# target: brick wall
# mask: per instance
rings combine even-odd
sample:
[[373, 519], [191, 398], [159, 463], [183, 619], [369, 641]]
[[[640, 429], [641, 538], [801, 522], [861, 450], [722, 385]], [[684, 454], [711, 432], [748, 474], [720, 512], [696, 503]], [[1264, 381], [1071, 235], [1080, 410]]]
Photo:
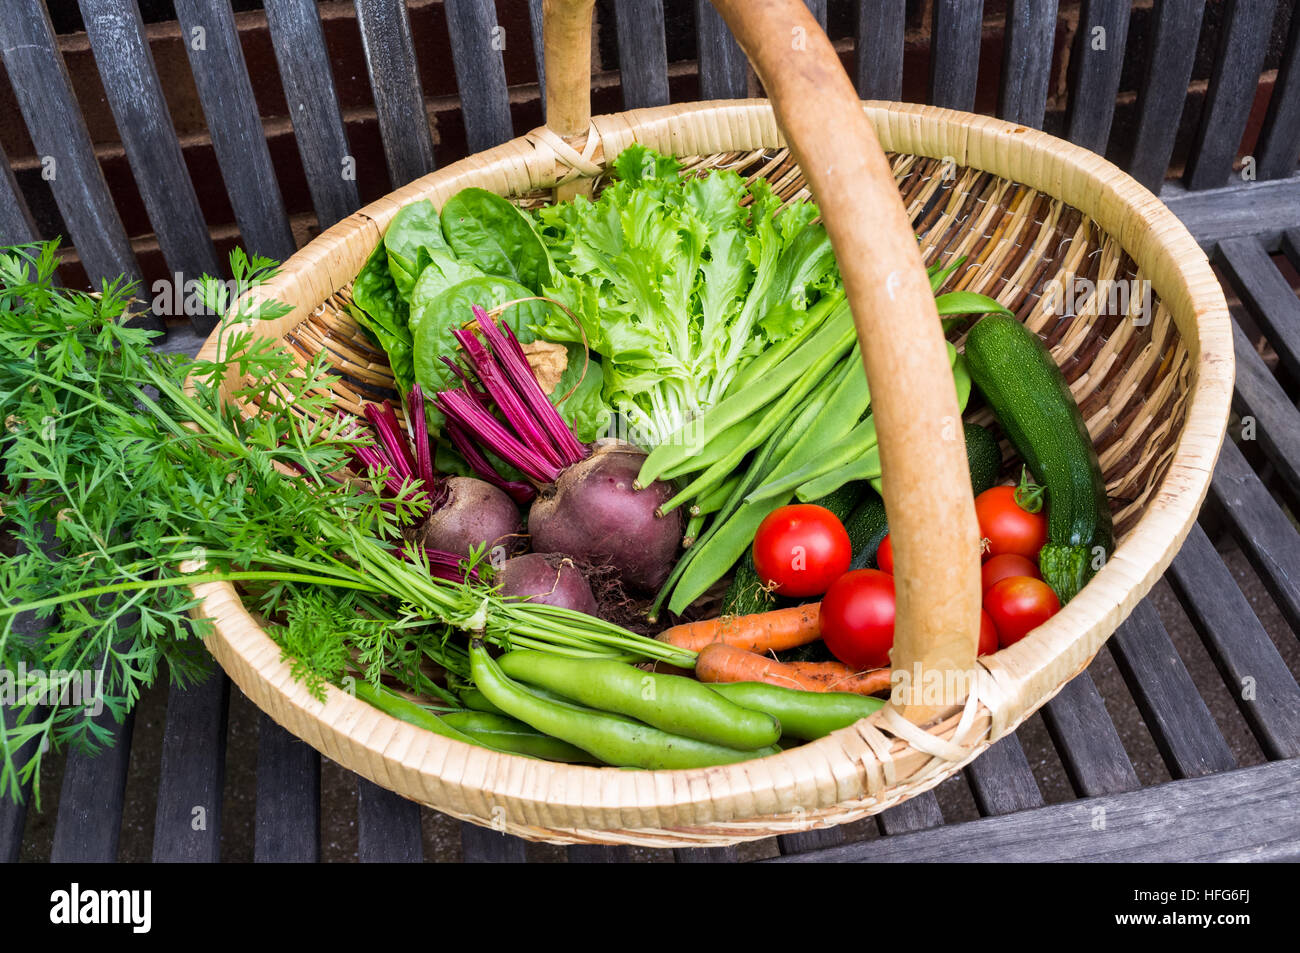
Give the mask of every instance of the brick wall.
[[[182, 37], [169, 0], [140, 0], [150, 43], [173, 120], [204, 211], [222, 254], [239, 239], [189, 69]], [[107, 105], [75, 0], [47, 0], [61, 48], [105, 174], [148, 280], [167, 273]], [[233, 0], [237, 24], [272, 156], [299, 243], [314, 234], [314, 217], [259, 0]], [[364, 202], [382, 196], [395, 185], [388, 180], [353, 4], [344, 0], [327, 0], [319, 5]], [[442, 0], [411, 0], [408, 4], [439, 166], [458, 159], [466, 153]], [[7, 76], [0, 70], [0, 137], [43, 236], [59, 235], [63, 226], [19, 113]], [[506, 64], [515, 132], [520, 134], [542, 122], [526, 0], [497, 0], [498, 18], [506, 33]], [[1123, 144], [1131, 139], [1135, 99], [1152, 33], [1152, 0], [1134, 0], [1109, 157], [1123, 162]], [[693, 0], [664, 0], [671, 99], [680, 102], [698, 98]], [[1198, 122], [1228, 0], [1209, 0], [1173, 160], [1174, 173], [1182, 166]], [[903, 99], [924, 102], [929, 76], [929, 32], [933, 0], [907, 0]], [[611, 0], [598, 0], [593, 98], [595, 112], [610, 112], [622, 108]], [[1079, 0], [1061, 0], [1045, 129], [1059, 134], [1063, 126], [1070, 55], [1079, 24]], [[1006, 0], [985, 0], [976, 111], [996, 112]], [[1281, 57], [1295, 0], [1281, 0], [1252, 118], [1242, 144], [1242, 155], [1252, 149]], [[851, 69], [857, 4], [851, 0], [829, 0], [828, 32]], [[761, 93], [751, 76], [751, 92]]]

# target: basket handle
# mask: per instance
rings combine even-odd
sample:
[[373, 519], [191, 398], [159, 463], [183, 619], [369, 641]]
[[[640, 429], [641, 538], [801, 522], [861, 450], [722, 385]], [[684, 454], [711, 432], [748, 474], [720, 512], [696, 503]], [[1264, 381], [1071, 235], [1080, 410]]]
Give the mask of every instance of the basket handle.
[[[835, 50], [802, 0], [712, 0], [754, 67], [772, 102], [778, 122], [820, 208], [842, 274], [870, 379], [894, 558], [897, 613], [892, 664], [901, 686], [924, 690], [941, 674], [974, 670], [980, 609], [979, 540], [956, 394], [951, 375], [943, 333], [916, 240], [890, 166]], [[547, 124], [562, 136], [586, 133], [590, 114], [590, 0], [546, 0]], [[957, 685], [958, 696], [895, 694], [902, 715], [923, 725], [962, 701], [964, 683], [940, 678], [938, 685]]]

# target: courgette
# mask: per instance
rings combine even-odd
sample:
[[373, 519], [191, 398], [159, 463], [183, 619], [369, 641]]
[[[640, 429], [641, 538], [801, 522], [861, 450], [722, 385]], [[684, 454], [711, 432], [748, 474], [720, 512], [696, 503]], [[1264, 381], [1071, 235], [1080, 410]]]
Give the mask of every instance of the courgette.
[[1080, 411], [1061, 372], [1038, 336], [1012, 317], [994, 314], [985, 316], [970, 330], [964, 347], [969, 371], [1017, 452], [1046, 491], [1049, 537], [1040, 554], [1040, 572], [1063, 603], [1074, 597], [1113, 549], [1113, 526], [1100, 465]]
[[996, 439], [990, 431], [976, 424], [966, 423], [963, 427], [966, 450], [973, 492], [976, 496], [995, 485], [1001, 470], [1002, 460], [1001, 450]]

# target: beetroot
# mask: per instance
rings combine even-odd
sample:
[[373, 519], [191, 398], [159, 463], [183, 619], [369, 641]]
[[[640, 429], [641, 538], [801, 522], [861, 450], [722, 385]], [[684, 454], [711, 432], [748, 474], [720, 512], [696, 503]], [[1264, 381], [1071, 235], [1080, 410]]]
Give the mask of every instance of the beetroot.
[[[518, 548], [521, 525], [520, 514], [510, 494], [511, 488], [519, 485], [500, 480], [495, 484], [468, 477], [441, 477], [434, 471], [424, 412], [424, 398], [417, 384], [410, 394], [409, 402], [413, 431], [413, 442], [401, 425], [392, 407], [386, 401], [382, 405], [368, 404], [362, 410], [375, 429], [374, 443], [357, 442], [351, 449], [360, 469], [384, 474], [384, 480], [375, 479], [375, 489], [394, 500], [423, 501], [429, 506], [423, 521], [403, 526], [403, 537], [442, 557], [460, 559], [469, 556], [470, 550], [487, 544], [490, 557], [497, 547], [504, 547], [503, 556]], [[396, 510], [395, 502], [383, 503], [391, 512]]]
[[426, 548], [468, 556], [471, 550], [487, 542], [489, 554], [501, 546], [504, 554], [516, 549], [521, 528], [520, 514], [513, 501], [503, 490], [484, 481], [465, 477], [452, 477], [443, 483], [445, 494], [441, 502], [429, 515], [417, 530], [417, 534]]
[[680, 509], [659, 518], [654, 512], [671, 496], [671, 487], [658, 481], [640, 491], [632, 488], [646, 454], [630, 445], [608, 444], [598, 446], [592, 454], [564, 471], [555, 483], [542, 489], [528, 513], [528, 528], [534, 550], [567, 553], [595, 565], [607, 563], [617, 568], [622, 582], [630, 588], [647, 591], [658, 588], [666, 579], [682, 534]]
[[[445, 358], [462, 385], [439, 393], [433, 398], [448, 420], [448, 430], [471, 449], [475, 444], [518, 470], [539, 492], [527, 518], [534, 551], [564, 553], [587, 567], [612, 567], [628, 589], [651, 590], [665, 582], [683, 532], [679, 510], [658, 518], [654, 511], [672, 496], [670, 486], [657, 481], [639, 492], [633, 488], [645, 454], [631, 445], [606, 444], [594, 449], [579, 442], [544, 394], [512, 330], [476, 306], [477, 331], [460, 328], [452, 332], [461, 347], [465, 368]], [[500, 479], [485, 453], [469, 453], [466, 458], [481, 476]]]
[[597, 616], [597, 602], [587, 581], [572, 559], [557, 553], [535, 553], [508, 559], [497, 572], [496, 577], [502, 596], [568, 608], [591, 615]]

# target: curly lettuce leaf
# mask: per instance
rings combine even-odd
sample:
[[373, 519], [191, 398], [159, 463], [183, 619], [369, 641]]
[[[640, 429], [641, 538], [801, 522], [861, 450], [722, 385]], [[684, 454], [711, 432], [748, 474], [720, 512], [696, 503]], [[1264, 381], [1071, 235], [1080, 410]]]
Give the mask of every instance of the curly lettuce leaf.
[[[534, 213], [554, 267], [554, 278], [544, 292], [575, 312], [591, 349], [602, 357], [606, 401], [653, 445], [720, 400], [737, 372], [756, 352], [801, 329], [807, 307], [837, 281], [834, 259], [814, 205], [800, 200], [785, 208], [764, 179], [747, 183], [729, 169], [684, 177], [678, 161], [633, 144], [611, 163], [616, 177], [595, 202], [582, 197]], [[575, 341], [581, 337], [568, 318], [554, 316], [536, 330], [546, 340]]]

